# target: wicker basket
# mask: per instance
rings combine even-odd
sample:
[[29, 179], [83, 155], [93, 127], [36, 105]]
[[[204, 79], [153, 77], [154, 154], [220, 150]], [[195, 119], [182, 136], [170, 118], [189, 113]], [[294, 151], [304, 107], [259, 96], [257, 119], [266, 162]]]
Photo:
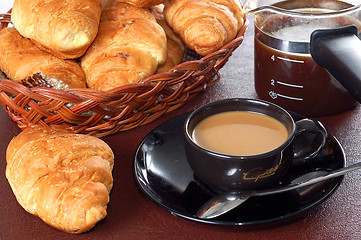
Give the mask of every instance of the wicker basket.
[[[217, 51], [204, 57], [200, 57], [190, 50], [186, 51], [183, 62], [168, 72], [154, 75], [137, 83], [124, 86], [104, 92], [91, 89], [69, 89], [64, 91], [41, 87], [28, 88], [19, 83], [0, 77], [0, 102], [12, 120], [16, 122], [20, 128], [25, 128], [31, 125], [43, 125], [62, 124], [73, 132], [89, 134], [101, 137], [137, 127], [148, 123], [167, 113], [175, 110], [194, 97], [211, 85], [217, 82], [220, 78], [219, 70], [223, 67], [234, 50], [242, 43], [244, 34], [248, 26], [248, 20], [245, 18], [245, 24], [234, 40], [230, 42]], [[10, 22], [10, 11], [5, 14], [0, 14], [0, 30], [8, 26]]]

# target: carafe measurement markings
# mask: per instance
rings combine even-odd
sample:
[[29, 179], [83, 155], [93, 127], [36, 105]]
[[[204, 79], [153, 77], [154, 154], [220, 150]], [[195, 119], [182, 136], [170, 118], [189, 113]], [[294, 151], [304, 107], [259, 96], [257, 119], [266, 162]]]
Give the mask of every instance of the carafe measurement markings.
[[298, 60], [286, 58], [280, 57], [278, 56], [277, 58], [281, 60], [286, 61], [297, 63], [304, 63], [304, 61], [302, 60]]
[[298, 88], [302, 88], [305, 86], [299, 85], [291, 84], [279, 81], [276, 81], [278, 84], [291, 87]]
[[[293, 97], [277, 93], [273, 91], [270, 91], [269, 94], [273, 99], [280, 97], [292, 100], [301, 101], [304, 99], [302, 98]], [[271, 85], [274, 86], [275, 86], [276, 83], [284, 86], [296, 88], [301, 88], [305, 87], [303, 85], [299, 85], [282, 82], [277, 80], [271, 79]], [[303, 64], [305, 62], [301, 60], [296, 60], [277, 56], [277, 60], [278, 59], [282, 61], [288, 61], [290, 62]], [[276, 58], [273, 54], [270, 60], [275, 61], [276, 59]]]

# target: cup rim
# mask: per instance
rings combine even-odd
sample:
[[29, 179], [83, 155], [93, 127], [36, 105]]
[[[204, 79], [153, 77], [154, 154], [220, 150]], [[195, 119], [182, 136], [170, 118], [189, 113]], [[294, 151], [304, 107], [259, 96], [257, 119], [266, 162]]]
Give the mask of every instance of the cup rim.
[[[285, 149], [293, 141], [296, 129], [296, 125], [294, 120], [287, 110], [273, 103], [266, 101], [258, 99], [244, 98], [229, 98], [227, 99], [223, 99], [208, 103], [200, 107], [191, 112], [187, 117], [184, 124], [184, 134], [187, 140], [195, 147], [201, 150], [206, 152], [206, 153], [215, 157], [230, 160], [243, 160], [265, 158], [272, 156], [276, 153], [280, 151], [280, 149]], [[208, 108], [214, 106], [219, 105], [227, 102], [250, 102], [256, 104], [265, 105], [263, 106], [269, 105], [279, 110], [289, 119], [291, 123], [291, 127], [290, 132], [287, 138], [282, 144], [275, 148], [266, 152], [261, 153], [257, 154], [247, 155], [234, 155], [222, 153], [210, 150], [201, 146], [194, 141], [189, 131], [189, 125], [192, 119], [197, 115]], [[258, 113], [251, 110], [247, 112], [253, 112]], [[236, 110], [229, 110], [232, 111], [238, 111]]]

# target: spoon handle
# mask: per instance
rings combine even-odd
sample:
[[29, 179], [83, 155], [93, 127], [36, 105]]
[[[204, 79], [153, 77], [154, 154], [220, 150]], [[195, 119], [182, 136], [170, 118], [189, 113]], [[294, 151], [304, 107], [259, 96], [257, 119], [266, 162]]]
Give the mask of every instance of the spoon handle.
[[354, 164], [347, 167], [341, 168], [325, 174], [314, 178], [297, 183], [290, 185], [278, 188], [269, 189], [269, 190], [260, 191], [256, 191], [251, 195], [254, 196], [260, 196], [272, 194], [280, 193], [304, 187], [323, 181], [340, 176], [341, 176], [349, 172], [361, 169], [361, 162]]

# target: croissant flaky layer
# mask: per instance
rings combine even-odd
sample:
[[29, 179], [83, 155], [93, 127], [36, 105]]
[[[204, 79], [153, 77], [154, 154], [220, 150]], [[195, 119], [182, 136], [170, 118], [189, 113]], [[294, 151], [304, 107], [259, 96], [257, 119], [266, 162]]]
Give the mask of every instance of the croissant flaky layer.
[[68, 88], [86, 88], [85, 74], [75, 60], [67, 60], [61, 59], [41, 50], [28, 39], [20, 35], [20, 34], [15, 28], [6, 28], [0, 31], [0, 37], [1, 41], [0, 48], [0, 70], [4, 72], [11, 80], [18, 82], [22, 82], [36, 75], [41, 76], [48, 84], [51, 87], [62, 90]]
[[144, 8], [153, 6], [164, 3], [167, 0], [114, 0], [120, 2], [125, 2], [133, 5], [137, 7], [144, 7]]
[[109, 194], [113, 184], [112, 171], [114, 160], [113, 152], [107, 144], [98, 138], [86, 135], [70, 133], [58, 126], [56, 127], [35, 127], [26, 129], [11, 141], [6, 152], [6, 176], [19, 204], [27, 211], [39, 217], [45, 222], [54, 227], [69, 233], [79, 233], [87, 231], [106, 216], [106, 211], [109, 200]]
[[148, 10], [124, 3], [114, 1], [107, 4], [102, 12], [98, 35], [84, 56], [81, 61], [81, 66], [85, 74], [88, 87], [100, 90], [109, 90], [124, 85], [136, 82], [154, 74], [159, 64], [165, 62], [167, 51], [167, 41], [165, 33], [161, 26], [157, 23], [154, 17]]
[[244, 24], [244, 13], [239, 2], [236, 0], [170, 0], [165, 3], [164, 15], [167, 22], [173, 30], [181, 36], [186, 45], [201, 55], [207, 55], [219, 49], [227, 43], [235, 38], [238, 32]]
[[31, 39], [40, 47], [61, 58], [67, 59], [72, 58], [77, 58], [84, 54], [87, 49], [96, 36], [100, 19], [101, 9], [100, 0], [46, 0], [15, 0], [11, 15], [11, 19], [16, 29], [24, 36]]

